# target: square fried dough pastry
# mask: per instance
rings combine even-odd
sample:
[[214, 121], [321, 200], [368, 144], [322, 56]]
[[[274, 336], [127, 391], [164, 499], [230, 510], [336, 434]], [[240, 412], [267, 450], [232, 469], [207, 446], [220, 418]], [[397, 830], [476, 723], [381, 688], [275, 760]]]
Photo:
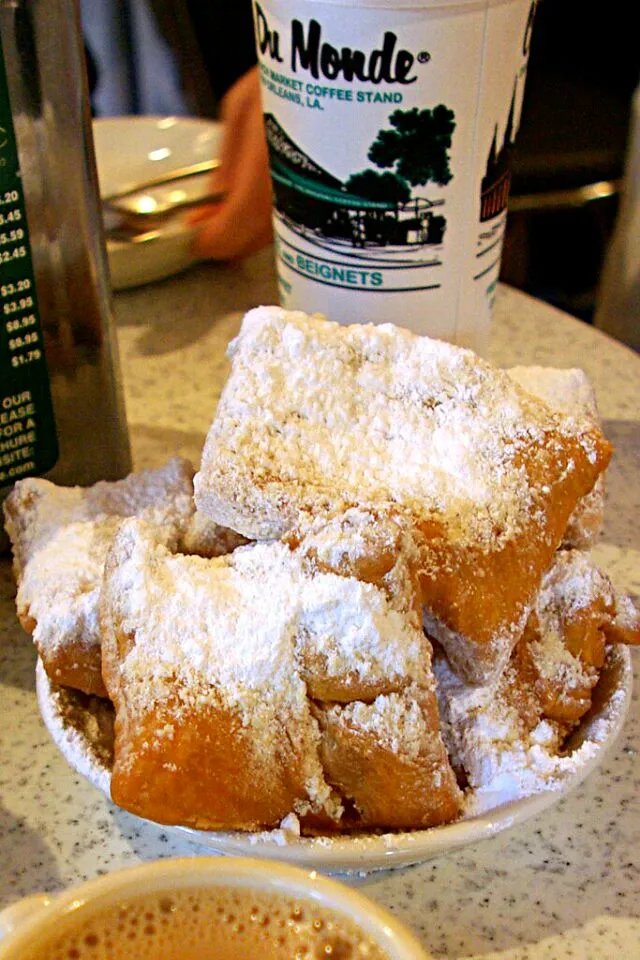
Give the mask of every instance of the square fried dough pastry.
[[[552, 408], [570, 416], [586, 417], [596, 425], [601, 426], [594, 389], [587, 375], [581, 369], [573, 368], [564, 369], [535, 366], [516, 366], [506, 371], [524, 390], [544, 401]], [[594, 544], [603, 525], [605, 490], [604, 475], [600, 475], [591, 491], [580, 499], [569, 519], [563, 539], [563, 547], [588, 548]]]
[[429, 632], [442, 643], [456, 669], [471, 682], [484, 682], [500, 672], [525, 625], [530, 604], [560, 542], [575, 506], [593, 487], [610, 456], [610, 446], [590, 419], [562, 415], [520, 389], [513, 380], [469, 351], [389, 325], [345, 326], [271, 306], [249, 311], [231, 348], [232, 368], [204, 447], [201, 469], [195, 479], [196, 504], [203, 513], [251, 538], [279, 537], [297, 523], [302, 514], [334, 509], [337, 504], [392, 504], [412, 520], [420, 541], [421, 589]]
[[489, 685], [477, 686], [466, 684], [453, 671], [441, 651], [436, 654], [434, 666], [443, 733], [453, 764], [476, 794], [475, 803], [483, 806], [485, 794], [490, 805], [493, 790], [520, 796], [545, 788], [570, 768], [572, 758], [562, 756], [562, 749], [568, 735], [591, 708], [592, 700], [610, 645], [621, 643], [636, 644], [640, 642], [640, 618], [629, 598], [616, 592], [607, 576], [596, 567], [588, 553], [577, 550], [559, 550], [544, 579], [523, 634], [501, 676]]
[[176, 457], [160, 468], [142, 471], [117, 482], [100, 482], [91, 487], [60, 487], [44, 479], [26, 479], [18, 482], [4, 504], [6, 526], [12, 542], [15, 575], [18, 586], [16, 602], [19, 619], [25, 630], [31, 633], [47, 673], [53, 682], [99, 696], [107, 696], [101, 674], [101, 648], [98, 618], [98, 600], [105, 559], [112, 540], [123, 519], [128, 516], [142, 515], [159, 522], [178, 522], [190, 549], [207, 553], [222, 552], [244, 540], [195, 515], [193, 500], [193, 466], [187, 461]]
[[300, 818], [303, 832], [332, 832], [370, 826], [410, 828], [431, 826], [456, 818], [462, 800], [440, 736], [429, 643], [422, 630], [416, 597], [415, 546], [400, 522], [390, 517], [355, 510], [293, 534], [289, 542], [252, 543], [224, 557], [205, 559], [178, 553], [179, 539], [169, 530], [135, 518], [123, 523], [107, 559], [101, 604], [104, 678], [115, 707], [115, 757], [111, 783], [112, 800], [131, 812], [156, 821], [209, 829], [257, 829], [275, 827], [292, 812]]

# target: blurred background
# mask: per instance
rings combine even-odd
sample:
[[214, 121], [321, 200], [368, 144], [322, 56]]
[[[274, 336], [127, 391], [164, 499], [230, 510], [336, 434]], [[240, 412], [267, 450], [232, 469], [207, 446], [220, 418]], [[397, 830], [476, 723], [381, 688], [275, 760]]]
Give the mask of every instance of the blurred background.
[[636, 28], [631, 27], [632, 8], [622, 0], [615, 0], [598, 10], [576, 0], [540, 0], [536, 14], [520, 131], [515, 148], [507, 235], [503, 254], [502, 279], [589, 322], [593, 322], [602, 270], [619, 208], [634, 89], [638, 83], [640, 62]]
[[[629, 181], [640, 175], [630, 170], [640, 149], [631, 145], [633, 95], [639, 79], [640, 66], [633, 4], [615, 0], [597, 10], [578, 0], [538, 0], [521, 124], [514, 154], [510, 203], [501, 279], [586, 321], [603, 327], [638, 349], [640, 345], [640, 255], [637, 210], [640, 192], [632, 193]], [[95, 115], [164, 114], [215, 117], [219, 95], [220, 58], [239, 55], [251, 61], [252, 33], [246, 25], [250, 2], [227, 4], [224, 24], [216, 21], [206, 0], [80, 0], [92, 88], [92, 107]], [[626, 209], [620, 214], [626, 168]], [[219, 42], [221, 31], [234, 42]]]

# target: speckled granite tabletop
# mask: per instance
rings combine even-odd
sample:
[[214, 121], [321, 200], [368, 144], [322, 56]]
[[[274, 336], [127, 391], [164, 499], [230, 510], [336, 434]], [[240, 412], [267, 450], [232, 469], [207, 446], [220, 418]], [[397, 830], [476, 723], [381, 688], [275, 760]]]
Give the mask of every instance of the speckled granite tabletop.
[[[601, 765], [579, 789], [531, 821], [478, 844], [418, 866], [370, 876], [364, 892], [384, 904], [413, 928], [436, 957], [517, 960], [640, 958], [640, 710], [636, 692], [623, 733]], [[15, 619], [9, 562], [0, 560], [0, 904], [38, 890], [50, 891], [123, 865], [165, 856], [198, 854], [200, 848], [120, 811], [70, 769], [51, 742], [39, 716], [34, 691], [34, 652]], [[177, 451], [196, 460], [227, 370], [224, 347], [237, 330], [242, 311], [259, 303], [277, 302], [269, 250], [241, 266], [201, 266], [185, 275], [118, 295], [116, 305], [123, 374], [135, 464], [139, 467], [157, 464]], [[595, 383], [606, 432], [617, 450], [609, 472], [607, 521], [597, 555], [619, 586], [640, 597], [640, 358], [611, 339], [536, 301], [504, 288], [499, 291], [492, 337], [492, 358], [501, 365], [532, 364], [584, 367]]]

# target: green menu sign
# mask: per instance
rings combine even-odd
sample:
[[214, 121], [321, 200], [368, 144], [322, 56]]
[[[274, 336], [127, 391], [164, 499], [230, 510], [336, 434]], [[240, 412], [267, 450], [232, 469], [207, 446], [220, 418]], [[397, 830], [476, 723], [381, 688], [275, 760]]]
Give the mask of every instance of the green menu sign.
[[0, 38], [0, 487], [8, 485], [21, 478], [47, 472], [58, 460], [58, 445], [35, 281], [18, 153], [12, 117], [2, 43]]

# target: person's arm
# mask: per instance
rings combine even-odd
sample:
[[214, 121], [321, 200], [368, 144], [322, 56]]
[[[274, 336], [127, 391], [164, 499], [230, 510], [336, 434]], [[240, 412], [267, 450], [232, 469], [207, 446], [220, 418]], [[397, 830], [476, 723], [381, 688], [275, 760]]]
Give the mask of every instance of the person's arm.
[[213, 174], [212, 189], [224, 193], [224, 200], [198, 210], [190, 219], [197, 229], [193, 250], [199, 257], [226, 260], [242, 258], [268, 244], [272, 238], [271, 215], [271, 184], [261, 102], [258, 67], [254, 66], [233, 83], [221, 101], [221, 117], [224, 127], [220, 169]]

